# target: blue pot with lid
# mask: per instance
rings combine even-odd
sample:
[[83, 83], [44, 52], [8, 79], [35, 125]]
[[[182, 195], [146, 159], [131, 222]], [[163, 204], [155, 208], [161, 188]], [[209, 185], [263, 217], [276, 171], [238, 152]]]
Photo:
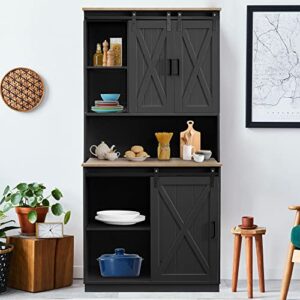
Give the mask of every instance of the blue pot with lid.
[[97, 258], [100, 268], [101, 275], [104, 277], [137, 277], [140, 275], [140, 271], [143, 258], [136, 254], [126, 254], [125, 249], [121, 248], [116, 248], [114, 254], [104, 254]]

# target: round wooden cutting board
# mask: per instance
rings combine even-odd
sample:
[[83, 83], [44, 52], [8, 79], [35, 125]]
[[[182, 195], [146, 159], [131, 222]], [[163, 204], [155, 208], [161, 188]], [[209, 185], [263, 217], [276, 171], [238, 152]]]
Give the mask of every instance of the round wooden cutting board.
[[41, 103], [44, 93], [44, 85], [42, 80], [40, 76], [34, 71], [30, 69], [26, 68], [16, 68], [9, 71], [3, 78], [1, 82], [0, 89], [1, 95], [4, 101], [10, 108], [21, 112], [25, 112], [30, 111], [37, 107]]

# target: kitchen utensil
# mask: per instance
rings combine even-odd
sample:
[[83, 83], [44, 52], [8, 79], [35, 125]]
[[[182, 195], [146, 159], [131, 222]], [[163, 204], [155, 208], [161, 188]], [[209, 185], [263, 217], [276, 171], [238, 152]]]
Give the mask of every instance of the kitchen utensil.
[[200, 154], [194, 153], [192, 156], [195, 162], [203, 162], [205, 158], [206, 157], [202, 154]]
[[187, 122], [188, 128], [180, 133], [180, 158], [183, 158], [183, 145], [185, 144], [192, 145], [193, 147], [193, 153], [197, 152], [195, 151], [200, 151], [201, 147], [201, 133], [193, 128], [194, 122], [195, 121], [190, 120], [188, 121]]
[[126, 219], [124, 220], [134, 219], [140, 215], [141, 214], [137, 211], [125, 210], [103, 210], [97, 212], [97, 216], [98, 216], [101, 218], [107, 219], [108, 218], [111, 220], [117, 220]]
[[[98, 145], [99, 146], [93, 145], [91, 146], [89, 150], [91, 154], [95, 156], [99, 159], [105, 159], [106, 152], [107, 153], [113, 151], [113, 150], [115, 147], [115, 145], [114, 145], [109, 148], [107, 144], [103, 141]], [[95, 150], [93, 153], [93, 149], [95, 148]]]
[[97, 216], [95, 216], [95, 220], [100, 221], [107, 224], [112, 225], [127, 226], [132, 225], [145, 221], [146, 217], [144, 215], [140, 215], [136, 217], [136, 218], [128, 220], [121, 220], [123, 219], [117, 220], [108, 218], [104, 218]]
[[100, 95], [104, 102], [105, 101], [118, 101], [118, 100], [120, 96], [120, 94], [100, 94]]
[[114, 254], [104, 254], [97, 258], [99, 264], [101, 275], [104, 277], [139, 277], [143, 258], [136, 254], [126, 254], [125, 249], [121, 248], [116, 248]]
[[191, 160], [192, 158], [193, 146], [191, 145], [183, 145], [183, 160]]
[[105, 159], [112, 161], [113, 161], [119, 158], [120, 154], [120, 152], [108, 152], [107, 154], [106, 152]]
[[205, 156], [205, 160], [209, 160], [212, 154], [212, 151], [208, 150], [202, 150], [195, 152], [198, 154], [203, 154]]

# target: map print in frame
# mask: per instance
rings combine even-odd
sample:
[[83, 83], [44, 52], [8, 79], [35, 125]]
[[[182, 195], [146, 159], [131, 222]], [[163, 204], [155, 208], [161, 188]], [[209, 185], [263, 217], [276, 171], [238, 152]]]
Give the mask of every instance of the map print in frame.
[[300, 6], [248, 6], [247, 31], [247, 100], [246, 127], [300, 127]]

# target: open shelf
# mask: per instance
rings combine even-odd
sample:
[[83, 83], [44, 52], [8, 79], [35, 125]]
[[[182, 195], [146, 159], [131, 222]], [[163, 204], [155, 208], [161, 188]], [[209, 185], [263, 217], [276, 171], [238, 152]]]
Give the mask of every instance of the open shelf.
[[[151, 264], [150, 261], [150, 231], [92, 231], [87, 234], [87, 239], [88, 245], [86, 254], [88, 275], [91, 276], [87, 278], [99, 281], [108, 281], [112, 282], [132, 280], [136, 281], [147, 276], [149, 279], [151, 274], [150, 269]], [[116, 248], [124, 248], [127, 254], [137, 254], [144, 259], [143, 260], [140, 273], [141, 277], [135, 278], [128, 277], [124, 278], [111, 278], [101, 277], [97, 258], [104, 254], [113, 254]]]
[[87, 225], [86, 230], [89, 231], [149, 231], [150, 229], [150, 225], [143, 225], [144, 222], [136, 224], [137, 225], [124, 226], [110, 225], [98, 222], [99, 223], [91, 223]]
[[87, 66], [86, 69], [91, 70], [103, 70], [101, 71], [110, 70], [127, 70], [127, 66]]
[[89, 158], [86, 162], [81, 165], [86, 168], [91, 167], [202, 167], [220, 167], [223, 165], [212, 158], [206, 161], [199, 163], [193, 161], [189, 161], [183, 160], [179, 158], [172, 158], [168, 161], [162, 161], [155, 158], [149, 158], [142, 162], [137, 162], [129, 161], [124, 158], [120, 158], [114, 161], [102, 160], [95, 158]]
[[142, 275], [138, 277], [102, 277], [100, 274], [100, 270], [96, 271], [97, 270], [90, 271], [85, 281], [86, 283], [91, 284], [120, 284], [124, 283], [129, 284], [149, 283], [151, 279], [150, 280], [150, 275]]

